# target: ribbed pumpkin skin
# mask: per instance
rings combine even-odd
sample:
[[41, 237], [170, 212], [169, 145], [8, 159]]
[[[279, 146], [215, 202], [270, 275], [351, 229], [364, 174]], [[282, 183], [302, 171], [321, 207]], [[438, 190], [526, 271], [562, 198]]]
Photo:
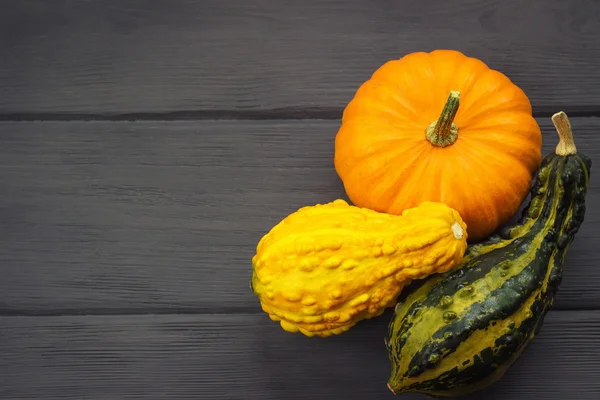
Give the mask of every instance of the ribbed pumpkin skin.
[[286, 331], [303, 333], [308, 336], [328, 336], [344, 332], [360, 320], [380, 315], [386, 307], [393, 305], [402, 288], [413, 279], [420, 279], [437, 272], [445, 272], [458, 264], [466, 249], [466, 226], [456, 211], [441, 203], [425, 203], [415, 208], [407, 210], [400, 216], [383, 214], [349, 205], [340, 199], [327, 204], [304, 207], [285, 218], [259, 241], [256, 254], [252, 260], [253, 266], [252, 289], [260, 300], [263, 310]]
[[434, 396], [458, 396], [482, 389], [500, 379], [538, 332], [548, 311], [551, 307], [562, 278], [562, 265], [567, 249], [584, 219], [586, 195], [591, 165], [590, 159], [580, 154], [564, 156], [549, 154], [544, 158], [531, 190], [532, 199], [518, 223], [505, 229], [482, 243], [468, 248], [460, 267], [450, 272], [430, 277], [426, 282], [397, 307], [390, 323], [386, 343], [392, 367], [388, 385], [394, 393], [419, 392]]
[[[527, 196], [533, 176], [541, 161], [541, 131], [533, 116], [529, 100], [525, 93], [501, 72], [491, 69], [481, 61], [452, 50], [437, 50], [430, 53], [418, 52], [384, 63], [358, 90], [345, 109], [335, 143], [335, 167], [353, 204], [382, 212], [397, 214], [424, 201], [442, 202], [457, 210], [468, 226], [469, 242], [474, 243], [485, 238], [514, 215]], [[454, 122], [458, 129], [456, 142], [446, 147], [437, 147], [425, 138], [426, 128], [438, 119], [451, 90], [460, 92], [460, 103]]]

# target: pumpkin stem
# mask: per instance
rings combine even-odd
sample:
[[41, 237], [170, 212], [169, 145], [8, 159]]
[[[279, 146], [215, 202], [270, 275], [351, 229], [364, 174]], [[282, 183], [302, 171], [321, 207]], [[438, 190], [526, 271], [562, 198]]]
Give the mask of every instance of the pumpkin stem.
[[436, 146], [441, 147], [445, 147], [453, 144], [457, 140], [458, 134], [458, 127], [453, 122], [459, 107], [460, 92], [456, 91], [451, 91], [446, 103], [441, 113], [440, 118], [429, 125], [426, 130], [426, 139]]
[[570, 122], [566, 114], [562, 111], [555, 113], [552, 117], [552, 121], [558, 133], [559, 137], [559, 142], [556, 148], [556, 154], [563, 156], [571, 155], [577, 153], [576, 147], [574, 143], [572, 130]]

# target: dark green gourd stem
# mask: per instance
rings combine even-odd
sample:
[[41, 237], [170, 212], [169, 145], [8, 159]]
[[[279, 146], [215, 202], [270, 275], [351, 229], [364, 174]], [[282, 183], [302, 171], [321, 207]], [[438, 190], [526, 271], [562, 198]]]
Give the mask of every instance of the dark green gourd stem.
[[460, 101], [460, 92], [456, 91], [451, 91], [449, 96], [438, 120], [432, 122], [426, 129], [426, 139], [435, 146], [440, 147], [446, 147], [452, 145], [458, 138], [458, 126], [453, 122], [458, 110]]
[[552, 121], [558, 133], [559, 137], [559, 142], [556, 148], [556, 154], [563, 156], [571, 155], [577, 153], [576, 147], [574, 143], [571, 125], [569, 120], [566, 114], [562, 110], [552, 116]]

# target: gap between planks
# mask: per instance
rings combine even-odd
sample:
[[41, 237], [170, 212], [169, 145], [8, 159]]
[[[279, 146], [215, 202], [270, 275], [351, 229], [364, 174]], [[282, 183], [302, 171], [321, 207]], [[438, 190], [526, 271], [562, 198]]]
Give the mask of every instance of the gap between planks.
[[[257, 316], [264, 315], [268, 320], [268, 315], [256, 308], [248, 309], [239, 308], [241, 309], [221, 309], [214, 311], [203, 311], [184, 309], [134, 309], [110, 310], [94, 309], [86, 310], [68, 309], [46, 310], [0, 310], [0, 318], [23, 317], [117, 317], [134, 316], [138, 317], [147, 316], [221, 316], [234, 315]], [[549, 313], [563, 312], [572, 313], [594, 311], [600, 311], [599, 307], [581, 307], [573, 309], [551, 309]], [[390, 312], [391, 308], [387, 308], [386, 312]]]
[[[317, 108], [285, 108], [258, 110], [187, 110], [161, 113], [151, 112], [112, 114], [74, 113], [14, 113], [0, 114], [0, 121], [11, 122], [59, 122], [82, 121], [167, 121], [224, 120], [340, 120], [344, 109], [336, 107], [319, 107]], [[558, 111], [563, 111], [571, 117], [600, 117], [600, 107], [576, 107], [566, 106], [549, 109], [543, 109], [532, 113], [534, 118], [548, 118]]]
[[150, 316], [159, 315], [163, 316], [176, 315], [253, 315], [265, 314], [261, 311], [257, 301], [257, 306], [245, 308], [223, 308], [213, 311], [197, 309], [175, 308], [133, 308], [111, 309], [51, 309], [47, 310], [7, 309], [0, 309], [0, 318], [7, 317], [66, 317], [71, 316], [75, 317], [90, 316], [142, 316], [146, 315]]

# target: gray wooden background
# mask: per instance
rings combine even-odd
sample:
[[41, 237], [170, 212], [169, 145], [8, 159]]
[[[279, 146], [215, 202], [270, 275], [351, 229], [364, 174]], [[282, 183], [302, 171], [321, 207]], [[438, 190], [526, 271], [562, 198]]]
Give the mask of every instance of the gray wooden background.
[[[390, 314], [362, 323], [340, 337], [319, 339], [287, 334], [266, 317], [249, 288], [250, 261], [259, 238], [282, 218], [302, 206], [345, 196], [333, 166], [333, 142], [343, 109], [358, 87], [381, 63], [413, 51], [453, 47], [502, 71], [527, 92], [544, 133], [544, 153], [553, 149], [557, 141], [548, 116], [561, 109], [570, 114], [579, 149], [600, 166], [600, 2], [592, 0], [474, 0], [436, 1], [342, 0], [321, 1], [263, 0], [89, 1], [5, 0], [0, 3], [0, 399], [262, 399], [393, 399], [386, 386], [389, 365], [382, 341]], [[567, 256], [562, 288], [539, 336], [499, 384], [468, 399], [600, 399], [600, 173], [592, 169], [586, 220]]]

